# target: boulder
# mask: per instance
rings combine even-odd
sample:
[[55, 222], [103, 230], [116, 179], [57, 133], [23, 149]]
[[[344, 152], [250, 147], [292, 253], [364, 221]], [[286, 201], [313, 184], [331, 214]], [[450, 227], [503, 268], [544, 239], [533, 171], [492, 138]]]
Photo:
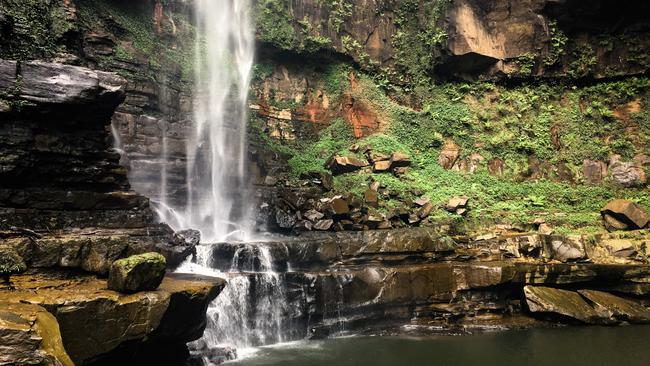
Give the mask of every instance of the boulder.
[[638, 229], [645, 228], [650, 221], [650, 215], [644, 211], [642, 207], [635, 203], [627, 200], [617, 199], [610, 202], [601, 210], [601, 214], [609, 228], [621, 228], [625, 225], [625, 229]]
[[524, 293], [529, 312], [537, 313], [551, 313], [569, 317], [587, 323], [603, 323], [607, 317], [602, 313], [597, 312], [594, 308], [587, 303], [581, 295], [576, 292], [566, 290], [537, 286], [524, 286]]
[[11, 302], [0, 300], [0, 365], [50, 365], [75, 366], [65, 350], [56, 318], [43, 307], [36, 305], [17, 302]]
[[546, 250], [548, 257], [563, 262], [575, 261], [586, 257], [584, 248], [580, 240], [573, 240], [567, 237], [553, 236], [549, 236], [547, 241]]
[[326, 231], [330, 229], [333, 225], [334, 221], [330, 219], [326, 219], [324, 220], [320, 220], [316, 222], [313, 226], [314, 231], [315, 230], [322, 231]]
[[391, 168], [391, 162], [388, 160], [384, 160], [382, 161], [378, 161], [374, 163], [373, 168], [373, 172], [380, 173], [389, 171]]
[[353, 157], [349, 157], [336, 155], [329, 159], [326, 163], [326, 168], [330, 170], [332, 174], [336, 175], [353, 172], [358, 170], [369, 165], [367, 161], [358, 159]]
[[612, 179], [615, 183], [627, 188], [641, 186], [646, 183], [645, 173], [642, 166], [638, 165], [634, 162], [626, 162], [622, 161], [620, 156], [616, 155], [611, 156], [609, 168]]
[[629, 300], [604, 292], [592, 290], [579, 290], [578, 292], [586, 299], [593, 304], [597, 311], [608, 314], [611, 317], [621, 321], [627, 321], [633, 323], [650, 323], [650, 310], [636, 302]]
[[438, 164], [444, 168], [444, 169], [449, 170], [454, 166], [460, 155], [460, 147], [452, 140], [446, 140], [443, 146], [438, 159]]
[[607, 164], [600, 161], [584, 160], [582, 172], [585, 179], [587, 183], [592, 184], [600, 184], [607, 175]]
[[157, 253], [146, 253], [144, 254], [136, 255], [113, 262], [109, 273], [108, 288], [115, 291], [126, 293], [135, 293], [141, 291], [145, 291], [156, 290], [164, 278], [166, 266], [166, 261], [163, 256]]
[[395, 153], [391, 154], [390, 160], [390, 164], [391, 168], [403, 167], [407, 167], [411, 165], [411, 162], [410, 157], [403, 153], [399, 152], [393, 152]]

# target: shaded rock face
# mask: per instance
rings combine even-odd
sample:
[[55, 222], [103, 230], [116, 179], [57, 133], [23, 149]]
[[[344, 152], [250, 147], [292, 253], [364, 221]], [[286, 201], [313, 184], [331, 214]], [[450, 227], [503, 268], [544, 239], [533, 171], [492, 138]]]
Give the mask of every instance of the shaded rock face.
[[0, 81], [9, 107], [0, 111], [0, 142], [2, 165], [0, 172], [0, 237], [3, 243], [15, 247], [29, 267], [78, 267], [91, 272], [106, 274], [112, 261], [123, 256], [150, 251], [161, 252], [169, 258], [170, 265], [176, 265], [191, 252], [194, 243], [173, 237], [170, 228], [155, 223], [148, 199], [130, 190], [126, 169], [119, 164], [120, 155], [112, 149], [107, 127], [115, 109], [125, 98], [126, 80], [114, 74], [81, 67], [36, 61], [22, 62], [0, 60]]
[[556, 314], [572, 318], [585, 323], [594, 324], [610, 324], [625, 321], [635, 323], [650, 323], [650, 311], [638, 302], [626, 299], [604, 292], [592, 290], [580, 290], [576, 292], [559, 289], [535, 286], [524, 286], [524, 293], [529, 311], [536, 313]]
[[72, 360], [78, 365], [91, 363], [95, 358], [104, 357], [107, 352], [113, 357], [123, 357], [127, 359], [138, 348], [126, 347], [128, 342], [146, 347], [146, 342], [158, 342], [172, 346], [177, 351], [182, 350], [186, 342], [196, 339], [201, 335], [206, 323], [205, 310], [210, 302], [216, 297], [223, 287], [224, 281], [220, 279], [197, 276], [167, 276], [158, 290], [138, 293], [131, 295], [123, 295], [106, 289], [106, 282], [92, 276], [77, 276], [70, 280], [65, 273], [51, 273], [48, 274], [15, 276], [14, 281], [16, 289], [12, 291], [0, 291], [3, 300], [15, 303], [20, 301], [40, 306], [53, 315], [60, 329], [63, 346]]

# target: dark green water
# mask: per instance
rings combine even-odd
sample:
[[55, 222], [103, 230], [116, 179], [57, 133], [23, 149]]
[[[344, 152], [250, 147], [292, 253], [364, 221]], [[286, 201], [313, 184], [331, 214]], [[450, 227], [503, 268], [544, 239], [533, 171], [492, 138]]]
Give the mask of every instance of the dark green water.
[[446, 366], [461, 365], [499, 366], [550, 365], [592, 366], [607, 365], [623, 366], [650, 365], [650, 326], [630, 326], [626, 327], [580, 327], [511, 331], [464, 336], [396, 337], [353, 337], [299, 342], [263, 348], [247, 358], [226, 365], [255, 366], [399, 366], [436, 365]]

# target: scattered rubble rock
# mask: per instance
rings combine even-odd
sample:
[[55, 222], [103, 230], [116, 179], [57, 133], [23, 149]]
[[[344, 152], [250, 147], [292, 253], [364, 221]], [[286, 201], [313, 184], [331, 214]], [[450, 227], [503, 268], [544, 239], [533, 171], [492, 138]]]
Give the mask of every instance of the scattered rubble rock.
[[642, 207], [635, 203], [627, 200], [617, 199], [608, 203], [601, 211], [602, 216], [606, 227], [609, 231], [618, 230], [632, 230], [645, 228], [650, 221], [650, 215], [644, 211]]
[[469, 198], [464, 196], [460, 196], [458, 197], [454, 197], [450, 199], [444, 208], [449, 212], [455, 213], [459, 215], [463, 215], [467, 213], [467, 207]]
[[367, 161], [358, 159], [353, 157], [348, 157], [336, 155], [329, 159], [326, 163], [326, 168], [330, 170], [332, 174], [336, 175], [353, 172], [358, 170], [369, 165]]
[[444, 168], [444, 169], [449, 170], [454, 166], [458, 159], [460, 155], [460, 147], [452, 140], [446, 140], [443, 146], [438, 159], [438, 164]]
[[313, 226], [314, 231], [315, 230], [324, 231], [330, 230], [334, 223], [335, 222], [331, 219], [327, 219], [323, 220], [320, 220], [316, 222]]
[[113, 262], [109, 273], [108, 288], [115, 291], [126, 293], [133, 293], [154, 290], [160, 285], [165, 275], [166, 263], [165, 257], [157, 253], [147, 253], [136, 255]]

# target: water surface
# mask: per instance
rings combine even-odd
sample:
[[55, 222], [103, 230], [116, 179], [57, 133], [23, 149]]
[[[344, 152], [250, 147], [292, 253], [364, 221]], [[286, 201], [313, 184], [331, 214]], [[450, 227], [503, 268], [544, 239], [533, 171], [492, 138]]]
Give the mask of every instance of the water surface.
[[369, 365], [373, 366], [462, 365], [500, 366], [515, 365], [549, 365], [553, 366], [566, 365], [578, 366], [617, 365], [625, 366], [650, 365], [650, 326], [629, 326], [625, 327], [579, 327], [510, 331], [463, 336], [399, 337], [356, 337], [338, 338], [314, 341], [303, 341], [261, 348], [247, 359], [226, 363], [230, 366], [362, 366]]

